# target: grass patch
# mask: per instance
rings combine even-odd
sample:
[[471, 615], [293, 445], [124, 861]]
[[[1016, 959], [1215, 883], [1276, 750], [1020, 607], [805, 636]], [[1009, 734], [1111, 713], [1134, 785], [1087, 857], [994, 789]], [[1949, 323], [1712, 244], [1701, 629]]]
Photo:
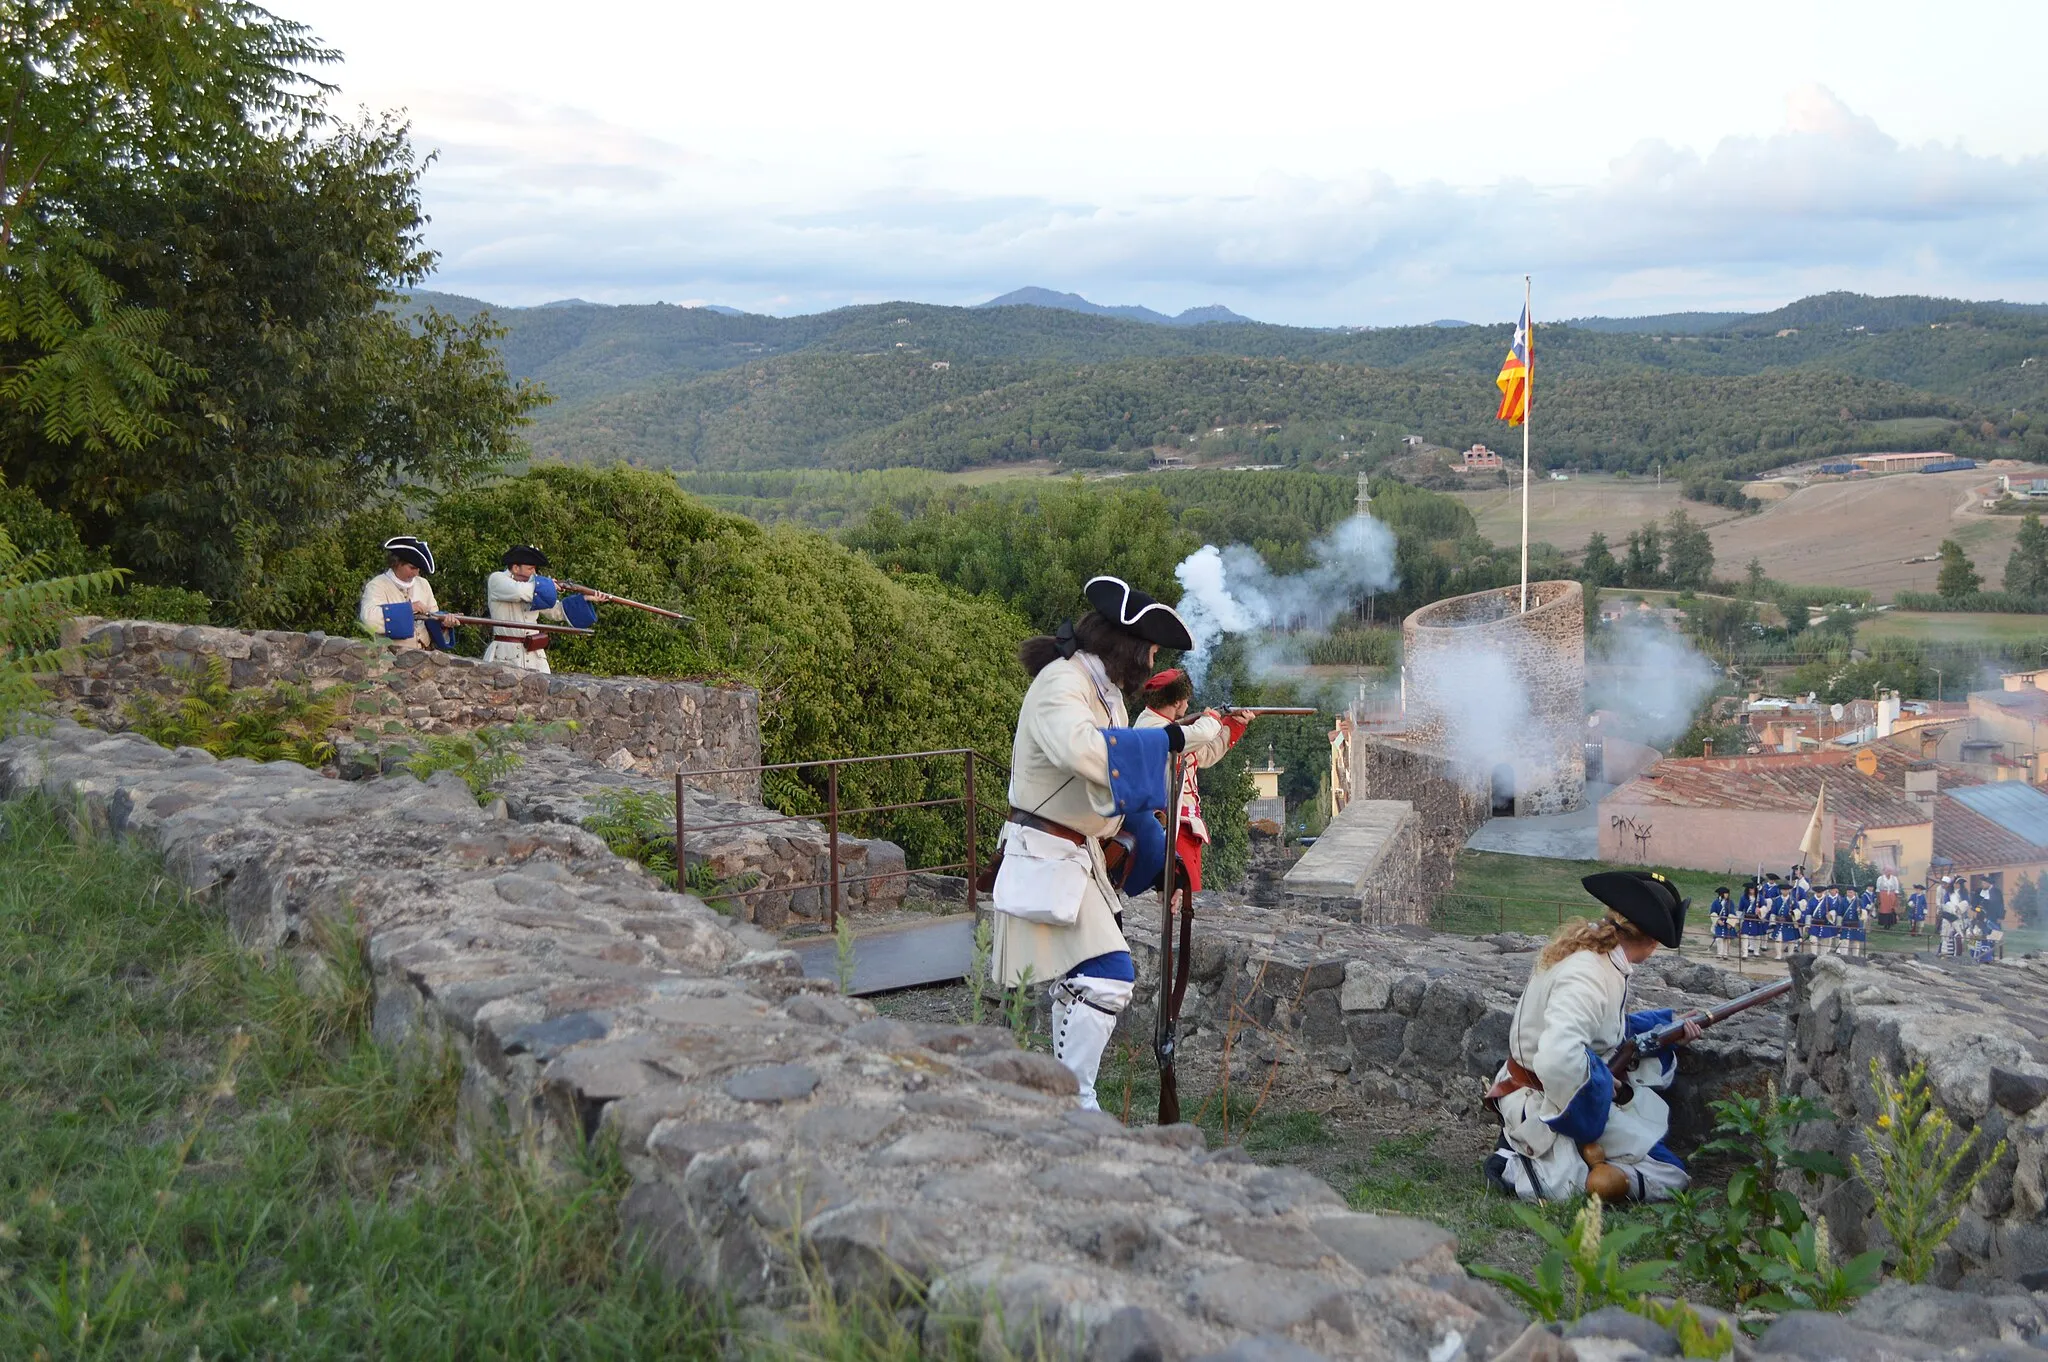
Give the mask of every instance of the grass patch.
[[[1865, 646], [1880, 640], [1953, 644], [1985, 643], [1999, 645], [2038, 644], [2048, 649], [2048, 616], [1978, 612], [1941, 612], [1892, 610], [1864, 617], [1857, 625], [1857, 643]], [[1955, 677], [1947, 688], [1950, 700], [1961, 699], [1971, 678]], [[1987, 571], [1987, 565], [1980, 564], [1980, 571]]]
[[369, 982], [359, 942], [345, 924], [327, 934], [316, 970], [266, 967], [236, 947], [217, 914], [179, 892], [153, 858], [132, 846], [74, 834], [48, 806], [20, 801], [0, 808], [0, 1356], [145, 1359], [203, 1357], [379, 1358], [704, 1356], [718, 1349], [722, 1319], [673, 1292], [616, 1251], [616, 1202], [626, 1180], [615, 1154], [599, 1151], [568, 1172], [544, 1169], [517, 1149], [483, 1139], [458, 1163], [453, 1143], [458, 1065], [446, 1052], [391, 1053], [368, 1038]]

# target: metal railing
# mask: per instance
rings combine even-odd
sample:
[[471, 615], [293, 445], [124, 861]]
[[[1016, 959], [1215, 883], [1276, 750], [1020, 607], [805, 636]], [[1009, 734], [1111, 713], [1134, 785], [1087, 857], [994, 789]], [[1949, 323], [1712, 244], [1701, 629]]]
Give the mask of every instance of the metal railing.
[[[978, 905], [977, 881], [982, 863], [979, 848], [979, 814], [985, 803], [977, 789], [977, 769], [991, 767], [1006, 778], [1008, 769], [970, 749], [940, 749], [928, 751], [684, 771], [675, 776], [675, 839], [678, 888], [686, 887], [687, 870], [686, 847], [687, 825], [685, 778], [825, 770], [825, 810], [810, 814], [768, 814], [762, 817], [696, 825], [697, 834], [789, 823], [823, 823], [827, 842], [827, 878], [791, 884], [765, 884], [741, 890], [719, 890], [718, 898], [735, 900], [770, 894], [794, 894], [804, 889], [825, 889], [829, 927], [837, 932], [844, 886], [906, 876], [912, 871], [930, 874], [961, 872], [965, 880], [966, 909], [973, 913]], [[964, 811], [965, 860], [911, 867], [906, 856], [904, 869], [842, 876], [841, 825], [846, 818], [958, 806]], [[847, 766], [957, 758], [962, 762], [961, 793], [957, 796], [846, 808], [840, 805], [840, 771]], [[1008, 801], [987, 805], [1000, 819], [1008, 814]]]

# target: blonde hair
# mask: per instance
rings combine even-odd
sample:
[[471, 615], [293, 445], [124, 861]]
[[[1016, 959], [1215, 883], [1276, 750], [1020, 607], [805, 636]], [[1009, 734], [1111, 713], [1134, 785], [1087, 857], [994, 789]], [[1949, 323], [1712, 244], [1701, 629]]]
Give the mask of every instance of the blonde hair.
[[1539, 955], [1537, 968], [1548, 969], [1578, 951], [1596, 951], [1605, 954], [1622, 945], [1648, 942], [1653, 939], [1632, 923], [1611, 911], [1601, 919], [1580, 919], [1562, 924]]

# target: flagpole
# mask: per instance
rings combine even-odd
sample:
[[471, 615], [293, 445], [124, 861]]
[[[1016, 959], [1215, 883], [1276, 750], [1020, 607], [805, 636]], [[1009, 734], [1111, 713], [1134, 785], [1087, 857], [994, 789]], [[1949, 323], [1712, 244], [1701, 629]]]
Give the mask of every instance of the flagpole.
[[1523, 459], [1521, 545], [1521, 612], [1526, 613], [1528, 606], [1529, 560], [1530, 443], [1529, 426], [1530, 408], [1533, 404], [1533, 316], [1530, 310], [1530, 276], [1525, 274], [1525, 318], [1528, 324], [1525, 339], [1525, 402], [1523, 416]]

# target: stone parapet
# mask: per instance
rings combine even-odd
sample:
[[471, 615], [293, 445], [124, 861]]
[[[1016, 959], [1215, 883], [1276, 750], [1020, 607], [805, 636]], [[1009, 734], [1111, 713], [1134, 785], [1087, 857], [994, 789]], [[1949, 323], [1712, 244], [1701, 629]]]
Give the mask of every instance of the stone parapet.
[[1283, 907], [1378, 926], [1427, 923], [1428, 905], [1421, 892], [1419, 821], [1411, 804], [1393, 800], [1355, 800], [1336, 815], [1311, 846], [1286, 873], [1283, 880]]
[[[1880, 955], [1857, 960], [1831, 956], [1800, 960], [1795, 968], [1797, 1016], [1786, 1067], [1786, 1090], [1826, 1104], [1842, 1120], [1814, 1124], [1802, 1132], [1803, 1144], [1870, 1161], [1863, 1134], [1879, 1113], [1869, 1065], [1874, 1058], [1895, 1076], [1923, 1063], [1937, 1103], [1962, 1130], [1979, 1132], [1966, 1173], [2003, 1140], [2007, 1150], [1977, 1188], [1937, 1265], [1937, 1279], [1950, 1286], [1966, 1274], [2017, 1281], [2031, 1288], [2048, 1284], [2048, 957], [1975, 965], [1927, 957]], [[1852, 1177], [1797, 1188], [1811, 1210], [1826, 1215], [1837, 1243], [1850, 1253], [1889, 1243], [1864, 1182]]]
[[1358, 800], [1398, 800], [1410, 804], [1417, 816], [1415, 880], [1418, 892], [1430, 902], [1452, 887], [1456, 859], [1471, 835], [1490, 818], [1489, 794], [1482, 784], [1477, 784], [1445, 754], [1397, 735], [1361, 733], [1354, 740], [1354, 777]]
[[764, 1309], [800, 1306], [807, 1283], [894, 1300], [904, 1321], [937, 1337], [948, 1319], [981, 1323], [984, 1351], [1103, 1362], [1180, 1361], [1232, 1347], [1240, 1357], [1490, 1358], [1526, 1324], [1498, 1294], [1464, 1276], [1447, 1231], [1417, 1220], [1352, 1213], [1328, 1185], [1302, 1170], [1257, 1165], [1235, 1149], [1209, 1151], [1194, 1127], [1127, 1129], [1107, 1115], [1074, 1111], [1073, 1077], [1047, 1055], [1018, 1049], [1006, 1028], [901, 1024], [798, 976], [795, 959], [757, 929], [720, 918], [692, 896], [668, 893], [581, 828], [491, 817], [451, 775], [342, 782], [287, 764], [225, 760], [60, 722], [50, 734], [0, 742], [0, 796], [37, 791], [105, 831], [158, 848], [172, 877], [225, 913], [251, 949], [288, 953], [313, 936], [317, 920], [345, 914], [363, 934], [374, 983], [374, 1031], [386, 1045], [451, 1045], [461, 1061], [463, 1115], [558, 1154], [615, 1135], [632, 1181], [621, 1216], [677, 1287]]
[[[623, 751], [644, 774], [672, 777], [677, 770], [711, 770], [760, 764], [759, 696], [752, 689], [690, 682], [540, 673], [443, 652], [394, 650], [371, 638], [85, 618], [66, 622], [64, 643], [82, 646], [52, 681], [58, 697], [79, 709], [98, 727], [120, 728], [124, 703], [138, 691], [171, 692], [182, 676], [216, 657], [225, 664], [231, 686], [248, 687], [283, 681], [322, 690], [341, 684], [355, 688], [340, 736], [363, 728], [395, 733], [447, 734], [523, 719], [547, 723], [574, 721], [576, 729], [561, 739], [571, 749], [604, 760]], [[759, 801], [759, 776], [750, 774], [706, 777], [702, 787], [730, 798]]]
[[[1184, 1055], [1219, 1053], [1228, 1032], [1239, 1061], [1331, 1076], [1360, 1103], [1428, 1104], [1461, 1119], [1490, 1120], [1478, 1102], [1506, 1056], [1509, 1024], [1543, 939], [1509, 933], [1483, 938], [1438, 934], [1416, 925], [1381, 928], [1337, 924], [1319, 915], [1204, 902], [1199, 908], [1190, 988], [1184, 1003], [1180, 1048]], [[1762, 1007], [1732, 1020], [1679, 1051], [1680, 1080], [1671, 1092], [1673, 1142], [1688, 1148], [1712, 1128], [1707, 1103], [1734, 1090], [1759, 1093], [1779, 1072], [1784, 1060], [1783, 1014]], [[1749, 992], [1755, 982], [1711, 966], [1661, 952], [1636, 970], [1631, 1007], [1696, 1007]], [[1150, 1036], [1158, 951], [1156, 914], [1141, 909], [1126, 916], [1125, 931], [1140, 966], [1139, 1002], [1126, 1014], [1134, 1039]]]

